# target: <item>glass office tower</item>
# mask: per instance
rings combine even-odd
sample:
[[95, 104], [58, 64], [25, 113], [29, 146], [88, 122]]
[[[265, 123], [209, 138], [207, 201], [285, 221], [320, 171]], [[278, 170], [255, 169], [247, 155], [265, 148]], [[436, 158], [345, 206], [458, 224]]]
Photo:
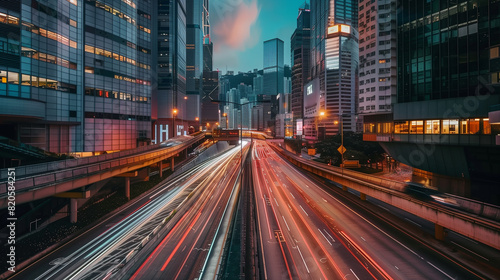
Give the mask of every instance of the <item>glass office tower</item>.
[[[500, 151], [500, 86], [499, 82], [500, 64], [499, 50], [500, 44], [500, 2], [475, 0], [463, 1], [413, 0], [415, 1], [400, 1], [397, 14], [398, 25], [397, 102], [394, 106], [394, 122], [366, 124], [374, 128], [365, 134], [367, 139], [378, 141], [396, 159], [414, 167], [414, 179], [436, 187], [441, 191], [497, 203], [500, 201], [499, 181]], [[386, 128], [390, 128], [390, 133], [386, 133]]]
[[151, 6], [149, 2], [124, 0], [102, 1], [61, 0], [57, 1], [0, 1], [0, 115], [1, 136], [56, 153], [76, 153], [83, 152], [98, 153], [133, 148], [150, 136], [151, 38]]
[[284, 86], [284, 42], [277, 38], [275, 38], [264, 42], [264, 94], [269, 95], [276, 95], [283, 92]]

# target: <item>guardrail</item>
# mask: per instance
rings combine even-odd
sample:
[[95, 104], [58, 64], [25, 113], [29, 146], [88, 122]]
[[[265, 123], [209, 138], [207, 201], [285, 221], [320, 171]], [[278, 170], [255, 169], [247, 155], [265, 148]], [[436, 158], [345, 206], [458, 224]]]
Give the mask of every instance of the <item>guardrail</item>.
[[[146, 146], [132, 150], [128, 150], [115, 153], [85, 158], [64, 160], [55, 162], [17, 167], [15, 170], [16, 179], [15, 183], [16, 193], [16, 197], [23, 192], [27, 192], [31, 189], [40, 189], [40, 188], [73, 181], [106, 172], [111, 174], [105, 178], [113, 177], [122, 173], [132, 171], [141, 168], [138, 164], [142, 162], [154, 161], [158, 161], [163, 158], [172, 156], [204, 138], [204, 134], [200, 133], [189, 140], [178, 145], [169, 147], [162, 147], [161, 144]], [[8, 184], [7, 177], [7, 169], [1, 169], [2, 177], [0, 184], [0, 198], [5, 198]], [[130, 168], [120, 168], [124, 166], [130, 166]], [[0, 201], [0, 208], [4, 207]], [[135, 163], [138, 168], [133, 168]]]

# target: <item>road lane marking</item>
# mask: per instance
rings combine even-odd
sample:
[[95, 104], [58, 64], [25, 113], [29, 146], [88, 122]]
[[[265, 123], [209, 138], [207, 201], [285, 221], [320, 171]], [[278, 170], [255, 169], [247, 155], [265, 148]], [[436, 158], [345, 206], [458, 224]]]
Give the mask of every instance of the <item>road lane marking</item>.
[[295, 199], [294, 195], [290, 192], [291, 196]]
[[332, 244], [323, 233], [318, 227], [318, 230], [327, 241], [331, 246]]
[[477, 244], [479, 244], [477, 242], [460, 234], [458, 234], [456, 235], [464, 239], [474, 243]]
[[383, 206], [377, 204], [375, 205], [389, 212], [391, 212], [389, 209]]
[[302, 259], [308, 273], [310, 273], [310, 272], [303, 256], [298, 245], [297, 244], [297, 248], [300, 255]]
[[356, 275], [352, 269], [350, 269], [350, 270], [357, 279], [360, 280], [358, 276]]
[[277, 206], [279, 207], [279, 205], [275, 197], [274, 199], [275, 201]]
[[443, 274], [449, 278], [451, 279], [455, 279], [449, 275], [442, 270], [440, 269], [439, 268], [428, 261], [427, 262], [427, 263]]
[[333, 242], [336, 242], [334, 238], [330, 235], [326, 229], [324, 229], [325, 233], [331, 238]]
[[422, 227], [422, 226], [414, 221], [411, 220], [405, 217], [404, 219], [418, 226], [418, 227]]
[[395, 268], [399, 270], [399, 269], [396, 265]]
[[366, 242], [366, 241], [361, 235], [360, 237], [361, 239]]
[[307, 213], [301, 205], [299, 205], [300, 207], [304, 212], [308, 217], [308, 214]]
[[290, 231], [290, 229], [283, 215], [282, 217], [287, 227], [288, 231]]
[[486, 258], [467, 248], [456, 243], [457, 242], [452, 241], [450, 242], [472, 253], [486, 260], [487, 261], [488, 261], [490, 260]]

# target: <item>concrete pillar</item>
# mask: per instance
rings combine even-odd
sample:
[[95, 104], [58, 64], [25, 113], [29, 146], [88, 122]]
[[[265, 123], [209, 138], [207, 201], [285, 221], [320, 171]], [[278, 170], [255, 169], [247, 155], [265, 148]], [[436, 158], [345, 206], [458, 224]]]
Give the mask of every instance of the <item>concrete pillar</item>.
[[130, 177], [125, 177], [125, 196], [126, 196], [129, 201], [130, 199]]
[[362, 193], [360, 193], [360, 199], [364, 201], [366, 200], [366, 194]]
[[436, 224], [435, 225], [435, 238], [438, 240], [444, 240], [445, 238], [446, 233], [445, 232], [445, 228], [443, 226]]
[[171, 171], [174, 172], [175, 171], [174, 168], [174, 157], [172, 157], [171, 160]]
[[69, 204], [70, 212], [70, 223], [76, 223], [77, 221], [78, 202], [78, 200], [73, 198], [72, 198], [70, 200], [70, 206]]
[[159, 163], [159, 176], [162, 177], [163, 175], [163, 163], [161, 160]]
[[343, 185], [342, 188], [343, 191], [348, 191], [348, 188], [347, 187]]

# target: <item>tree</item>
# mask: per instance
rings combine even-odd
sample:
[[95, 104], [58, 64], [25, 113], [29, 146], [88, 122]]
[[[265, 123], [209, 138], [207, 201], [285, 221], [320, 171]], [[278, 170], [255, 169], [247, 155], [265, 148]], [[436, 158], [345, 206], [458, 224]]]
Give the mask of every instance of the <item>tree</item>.
[[[347, 150], [344, 154], [344, 160], [349, 159], [359, 160], [360, 164], [364, 164], [369, 162], [378, 162], [384, 159], [383, 155], [385, 152], [381, 146], [378, 143], [374, 142], [363, 141], [361, 133], [344, 132], [344, 146]], [[321, 158], [328, 162], [332, 162], [333, 165], [340, 165], [341, 161], [341, 153], [337, 150], [341, 144], [341, 136], [339, 134], [328, 138], [315, 144], [317, 152], [321, 154]]]

